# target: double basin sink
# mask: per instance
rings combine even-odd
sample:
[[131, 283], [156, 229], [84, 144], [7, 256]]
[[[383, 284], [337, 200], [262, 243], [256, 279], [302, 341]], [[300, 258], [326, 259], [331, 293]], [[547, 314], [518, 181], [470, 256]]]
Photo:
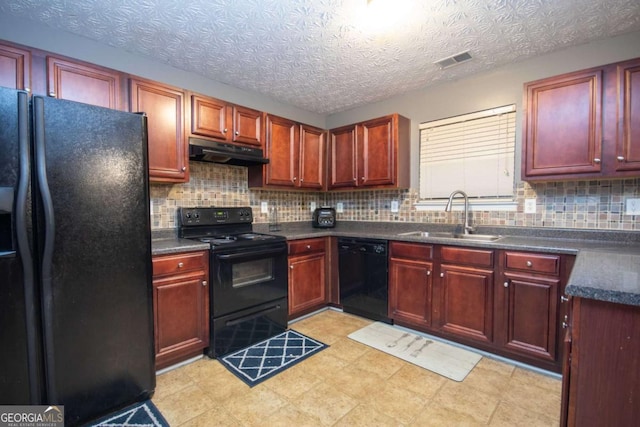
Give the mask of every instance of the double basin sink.
[[500, 235], [476, 234], [466, 234], [450, 232], [441, 232], [419, 231], [413, 231], [409, 232], [400, 233], [397, 235], [404, 236], [419, 237], [430, 238], [438, 238], [457, 239], [469, 241], [478, 241], [491, 242], [496, 241], [504, 237]]

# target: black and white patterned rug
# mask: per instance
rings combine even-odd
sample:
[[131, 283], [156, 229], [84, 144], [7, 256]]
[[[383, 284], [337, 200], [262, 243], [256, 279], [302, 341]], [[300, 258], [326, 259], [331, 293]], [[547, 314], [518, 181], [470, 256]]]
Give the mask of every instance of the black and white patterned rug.
[[86, 425], [85, 427], [149, 427], [169, 427], [169, 423], [166, 421], [157, 408], [151, 401], [147, 400], [129, 406], [118, 411]]
[[296, 364], [327, 347], [327, 345], [293, 330], [288, 330], [271, 338], [248, 347], [226, 355], [218, 360], [228, 369], [247, 384], [252, 387]]

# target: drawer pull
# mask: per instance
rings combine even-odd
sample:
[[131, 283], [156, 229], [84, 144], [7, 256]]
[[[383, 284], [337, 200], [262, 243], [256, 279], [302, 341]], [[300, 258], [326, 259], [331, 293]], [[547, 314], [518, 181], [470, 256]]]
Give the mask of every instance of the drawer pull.
[[306, 249], [311, 249], [311, 245], [306, 245]]
[[180, 268], [184, 267], [184, 263], [183, 262], [179, 262], [178, 264], [178, 268]]
[[527, 261], [526, 264], [527, 267], [532, 267], [533, 265], [532, 261]]

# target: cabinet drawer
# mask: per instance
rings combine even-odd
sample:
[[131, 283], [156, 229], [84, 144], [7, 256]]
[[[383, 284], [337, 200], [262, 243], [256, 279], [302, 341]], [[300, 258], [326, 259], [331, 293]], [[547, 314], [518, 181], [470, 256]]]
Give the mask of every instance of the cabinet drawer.
[[390, 251], [391, 257], [404, 258], [419, 260], [428, 260], [432, 259], [433, 253], [433, 246], [431, 245], [415, 243], [397, 242], [391, 242], [390, 247]]
[[288, 242], [289, 246], [289, 255], [303, 254], [315, 252], [320, 252], [325, 251], [326, 247], [326, 239], [322, 238], [317, 238], [315, 239], [311, 239], [297, 240]]
[[488, 267], [493, 267], [493, 251], [489, 250], [472, 249], [456, 247], [444, 246], [441, 249], [441, 258], [443, 262], [449, 262], [454, 263]]
[[207, 251], [200, 252], [182, 253], [173, 255], [157, 256], [152, 258], [153, 270], [153, 275], [156, 276], [179, 273], [196, 270], [204, 270], [207, 263], [208, 255]]
[[535, 254], [515, 252], [505, 252], [505, 270], [515, 270], [551, 274], [555, 275], [559, 274], [560, 262], [560, 257], [557, 255]]

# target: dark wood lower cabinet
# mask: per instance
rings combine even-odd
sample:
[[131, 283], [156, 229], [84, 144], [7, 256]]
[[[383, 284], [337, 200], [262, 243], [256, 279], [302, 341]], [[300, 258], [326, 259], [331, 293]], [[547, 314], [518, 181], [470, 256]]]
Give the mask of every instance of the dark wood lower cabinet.
[[153, 279], [153, 293], [155, 337], [156, 369], [161, 369], [202, 353], [209, 343], [209, 303], [208, 274], [208, 252], [195, 252], [153, 257], [154, 274]]
[[288, 281], [289, 285], [288, 306], [290, 319], [309, 313], [326, 305], [328, 301], [327, 283], [326, 279], [327, 275], [326, 250], [327, 243], [325, 238], [297, 240], [289, 242], [289, 274]]
[[571, 350], [569, 368], [563, 377], [563, 384], [569, 387], [562, 407], [567, 409], [566, 417], [568, 426], [636, 426], [640, 417], [640, 382], [637, 375], [640, 370], [640, 306], [631, 306], [581, 298], [573, 298], [573, 308], [571, 322]]

